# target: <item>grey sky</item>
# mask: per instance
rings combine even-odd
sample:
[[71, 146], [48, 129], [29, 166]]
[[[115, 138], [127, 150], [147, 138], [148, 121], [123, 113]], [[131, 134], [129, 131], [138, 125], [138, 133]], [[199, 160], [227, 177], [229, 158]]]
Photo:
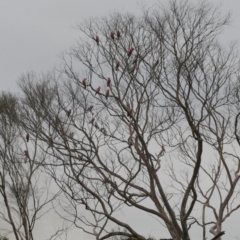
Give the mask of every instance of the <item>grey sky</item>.
[[[62, 51], [66, 50], [74, 43], [78, 36], [79, 32], [76, 27], [76, 23], [85, 18], [107, 15], [110, 11], [118, 10], [122, 11], [126, 10], [134, 13], [140, 9], [140, 3], [144, 1], [135, 0], [103, 0], [100, 2], [96, 0], [90, 0], [86, 1], [80, 0], [73, 0], [65, 1], [53, 0], [49, 1], [45, 0], [37, 1], [24, 0], [20, 1], [10, 1], [0, 0], [0, 76], [1, 90], [10, 90], [16, 86], [16, 82], [22, 74], [28, 71], [34, 71], [38, 73], [53, 69], [54, 65], [59, 63], [58, 57]], [[239, 17], [240, 1], [236, 0], [229, 0], [222, 3], [223, 12], [230, 10], [232, 14], [233, 21], [227, 32], [223, 37], [227, 40], [231, 39], [235, 40], [240, 38], [240, 21]], [[152, 6], [158, 1], [152, 0], [146, 1], [148, 6]], [[210, 2], [219, 3], [219, 0], [212, 0]]]
[[[141, 2], [153, 7], [153, 5], [158, 2], [154, 0], [143, 1], [135, 0], [72, 0], [65, 1], [61, 0], [40, 0], [36, 1], [24, 0], [19, 1], [15, 0], [0, 0], [0, 91], [4, 90], [17, 91], [16, 82], [22, 74], [31, 71], [38, 73], [45, 72], [52, 69], [60, 62], [59, 57], [62, 51], [67, 50], [70, 46], [74, 44], [79, 35], [79, 31], [76, 27], [76, 23], [85, 18], [101, 16], [106, 16], [111, 11], [128, 11], [133, 13], [139, 11]], [[240, 40], [240, 0], [228, 0], [222, 3], [222, 8], [223, 14], [230, 10], [232, 14], [232, 22], [230, 26], [222, 37], [225, 44], [230, 40]], [[146, 227], [146, 222], [151, 223], [145, 219], [141, 219], [140, 214], [132, 214], [128, 216], [129, 214], [120, 212], [135, 224], [137, 230]], [[147, 229], [146, 235], [152, 233], [155, 237], [159, 235], [159, 227], [153, 225]], [[234, 232], [226, 234], [225, 239], [232, 239], [234, 235], [240, 235], [240, 231], [238, 230], [237, 225], [232, 228]], [[69, 239], [83, 239], [87, 240], [92, 238], [87, 236], [83, 237], [80, 231], [77, 235], [70, 235]], [[39, 239], [47, 239], [41, 237], [43, 233], [43, 229], [37, 229], [39, 235]], [[219, 0], [210, 0], [215, 4], [219, 4]], [[51, 226], [52, 219], [48, 219], [47, 223]], [[239, 213], [234, 214], [239, 216]]]

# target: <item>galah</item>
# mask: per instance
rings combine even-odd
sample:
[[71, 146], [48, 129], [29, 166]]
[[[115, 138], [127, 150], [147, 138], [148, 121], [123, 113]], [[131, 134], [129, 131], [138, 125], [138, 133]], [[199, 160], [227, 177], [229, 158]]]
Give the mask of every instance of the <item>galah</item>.
[[106, 95], [106, 99], [108, 99], [110, 92], [109, 88], [108, 90], [107, 88]]
[[74, 136], [74, 132], [71, 132], [69, 135], [69, 136], [72, 140]]
[[137, 64], [138, 56], [139, 55], [136, 55], [132, 63], [134, 65], [136, 65]]
[[72, 110], [70, 108], [67, 112], [67, 116], [68, 118], [71, 114]]
[[159, 157], [156, 161], [155, 169], [156, 173], [161, 167], [161, 161]]
[[24, 161], [26, 164], [28, 157], [29, 159], [28, 151], [26, 150], [24, 150], [25, 159]]
[[159, 60], [158, 60], [154, 63], [153, 68], [154, 68], [159, 64]]
[[99, 46], [99, 38], [96, 34], [95, 40], [98, 46]]
[[82, 81], [82, 85], [83, 83], [85, 90], [86, 88], [86, 83], [87, 79], [85, 77]]
[[131, 141], [131, 137], [129, 137], [128, 140], [129, 147], [130, 149], [133, 144], [132, 139]]
[[55, 122], [57, 129], [61, 123], [61, 122], [58, 116], [57, 115]]
[[109, 87], [111, 83], [111, 79], [112, 78], [108, 77], [107, 82], [107, 86]]
[[51, 136], [49, 139], [49, 147], [53, 147], [53, 140]]
[[99, 126], [96, 121], [94, 125], [98, 130], [99, 128]]
[[95, 118], [93, 118], [89, 123], [89, 124], [93, 124], [95, 120]]
[[129, 71], [129, 73], [134, 73], [134, 72], [136, 69], [136, 65], [134, 65]]
[[[129, 112], [130, 106], [128, 102], [127, 105], [123, 104], [122, 105], [124, 109], [128, 114]], [[125, 115], [124, 114], [120, 117], [124, 117]]]
[[110, 36], [113, 41], [114, 41], [114, 34], [116, 33], [112, 32], [111, 32]]
[[93, 108], [93, 105], [91, 105], [91, 106], [87, 108], [87, 112], [91, 112]]
[[132, 54], [134, 50], [134, 49], [135, 48], [131, 47], [128, 52], [128, 56], [129, 58]]
[[132, 107], [131, 109], [130, 107], [128, 114], [129, 117], [132, 117], [133, 111]]
[[117, 61], [116, 64], [116, 70], [117, 72], [120, 66], [120, 61]]
[[27, 150], [24, 150], [24, 155], [27, 157], [25, 158], [29, 158], [29, 155]]
[[101, 128], [100, 130], [103, 134], [107, 134], [107, 132], [105, 128]]
[[74, 132], [71, 132], [69, 136], [69, 137], [73, 142], [73, 143], [76, 148], [77, 145], [74, 139]]
[[165, 150], [165, 146], [163, 145], [162, 144], [161, 148], [163, 152], [167, 152]]
[[95, 95], [100, 93], [101, 87], [99, 86], [96, 90], [96, 91]]
[[165, 148], [163, 144], [161, 147], [161, 150], [157, 156], [159, 158], [164, 155], [165, 151], [166, 153]]
[[121, 34], [119, 30], [117, 32], [117, 38], [119, 39], [121, 36]]
[[28, 132], [26, 135], [26, 141], [29, 142], [29, 141], [30, 136]]

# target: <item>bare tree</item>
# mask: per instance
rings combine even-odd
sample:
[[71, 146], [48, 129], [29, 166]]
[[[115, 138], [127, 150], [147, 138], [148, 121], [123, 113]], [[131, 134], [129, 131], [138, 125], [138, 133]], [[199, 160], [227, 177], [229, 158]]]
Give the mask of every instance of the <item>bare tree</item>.
[[[2, 93], [0, 97], [0, 182], [0, 201], [1, 205], [0, 216], [1, 221], [7, 224], [6, 228], [0, 227], [7, 235], [13, 233], [16, 240], [26, 239], [27, 240], [34, 240], [34, 235], [33, 230], [38, 220], [51, 211], [52, 207], [51, 203], [59, 194], [50, 192], [51, 180], [41, 169], [41, 165], [47, 157], [43, 150], [41, 152], [37, 146], [37, 139], [25, 131], [21, 123], [21, 117], [19, 109], [18, 99], [10, 93]], [[61, 229], [61, 234], [65, 229]]]
[[2, 237], [0, 234], [0, 240], [10, 240], [6, 237]]
[[25, 116], [25, 126], [39, 139], [45, 153], [49, 156], [44, 165], [66, 197], [61, 202], [65, 213], [59, 213], [66, 220], [100, 240], [115, 236], [132, 237], [139, 239], [146, 239], [129, 224], [115, 213], [126, 205], [151, 215], [166, 227], [174, 240], [194, 238], [193, 225], [202, 229], [202, 239], [207, 239], [207, 230], [218, 240], [223, 233], [223, 224], [240, 206], [236, 200], [239, 193], [240, 161], [238, 154], [240, 142], [239, 134], [239, 61], [234, 44], [228, 48], [223, 48], [217, 39], [229, 21], [229, 16], [222, 17], [220, 11], [204, 1], [194, 6], [188, 2], [170, 1], [168, 5], [156, 9], [144, 10], [142, 16], [136, 17], [130, 14], [113, 14], [107, 18], [90, 20], [79, 26], [81, 38], [68, 54], [63, 55], [63, 64], [60, 70], [38, 78], [33, 75], [22, 76], [20, 86], [24, 93], [22, 111]]

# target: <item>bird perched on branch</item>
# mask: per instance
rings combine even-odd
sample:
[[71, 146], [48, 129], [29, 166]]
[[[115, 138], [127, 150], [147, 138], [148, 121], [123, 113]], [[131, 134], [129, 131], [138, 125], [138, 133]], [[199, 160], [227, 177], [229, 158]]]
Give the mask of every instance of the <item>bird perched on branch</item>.
[[159, 60], [158, 60], [154, 63], [153, 68], [154, 68], [159, 64]]
[[113, 41], [114, 41], [114, 37], [115, 33], [113, 32], [111, 32], [110, 36]]
[[72, 132], [69, 134], [69, 138], [73, 139], [74, 136], [74, 132]]
[[138, 55], [136, 55], [132, 63], [134, 65], [136, 65], [138, 60]]
[[112, 78], [108, 77], [107, 82], [107, 86], [109, 87], [111, 83], [111, 79]]
[[86, 112], [92, 112], [93, 109], [93, 105], [91, 105], [91, 106], [87, 108]]
[[73, 141], [72, 142], [76, 148], [77, 145], [74, 138], [74, 132], [72, 132], [69, 134], [69, 138]]
[[101, 128], [100, 130], [105, 136], [107, 133], [107, 132], [105, 128]]
[[51, 136], [49, 139], [49, 147], [53, 148], [53, 140]]
[[161, 148], [163, 152], [166, 152], [164, 144], [163, 146], [162, 144]]
[[128, 112], [127, 116], [132, 117], [133, 117], [133, 112], [134, 114], [133, 108], [130, 108]]
[[117, 61], [116, 64], [116, 68], [115, 68], [116, 70], [117, 72], [120, 66], [120, 61]]
[[95, 95], [100, 93], [101, 87], [99, 86], [96, 90], [96, 91]]
[[96, 121], [94, 125], [95, 127], [95, 128], [99, 129], [99, 126]]
[[83, 83], [85, 90], [86, 88], [86, 83], [87, 79], [85, 77], [82, 81], [82, 85]]
[[108, 99], [110, 92], [109, 88], [108, 90], [107, 88], [106, 95], [106, 99]]
[[156, 162], [155, 168], [155, 172], [157, 172], [161, 167], [161, 161], [159, 157]]
[[27, 150], [24, 150], [24, 154], [28, 159], [29, 157], [29, 155]]
[[133, 66], [133, 67], [129, 69], [129, 73], [132, 74], [133, 74], [136, 69], [136, 65]]
[[117, 30], [117, 35], [118, 41], [121, 36], [121, 34], [119, 30]]
[[29, 142], [29, 141], [30, 136], [28, 132], [26, 135], [26, 141]]
[[130, 136], [128, 139], [128, 144], [130, 149], [133, 144], [133, 142]]
[[[126, 106], [123, 102], [122, 105], [123, 107], [126, 112], [127, 112], [127, 116], [131, 116], [129, 114], [131, 108], [129, 103], [127, 102], [126, 101]], [[124, 113], [123, 115], [120, 117], [124, 117]]]
[[132, 54], [134, 50], [134, 49], [135, 48], [131, 47], [128, 52], [128, 56], [129, 58]]
[[165, 151], [166, 152], [164, 144], [163, 146], [162, 144], [161, 149], [158, 155], [156, 156], [159, 158], [164, 155]]
[[95, 118], [93, 118], [89, 123], [89, 124], [93, 124], [95, 120]]
[[66, 110], [66, 112], [68, 118], [71, 114], [72, 110], [70, 108], [67, 112]]
[[25, 164], [29, 158], [29, 155], [27, 150], [24, 150], [25, 160]]
[[96, 34], [96, 37], [94, 39], [99, 47], [99, 38]]

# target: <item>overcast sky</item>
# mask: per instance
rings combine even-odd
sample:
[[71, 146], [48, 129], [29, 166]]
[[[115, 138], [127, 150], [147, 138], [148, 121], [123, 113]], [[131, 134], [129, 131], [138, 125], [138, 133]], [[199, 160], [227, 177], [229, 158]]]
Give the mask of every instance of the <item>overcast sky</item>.
[[[79, 35], [79, 31], [76, 27], [76, 23], [80, 23], [83, 18], [102, 16], [106, 16], [111, 11], [128, 11], [132, 13], [139, 12], [141, 3], [147, 3], [148, 6], [152, 6], [158, 1], [152, 0], [143, 1], [135, 0], [70, 0], [66, 1], [60, 0], [4, 0], [0, 0], [0, 90], [18, 91], [15, 84], [21, 75], [29, 71], [40, 73], [51, 70], [60, 62], [59, 57], [62, 52], [69, 49], [75, 42]], [[240, 39], [240, 0], [226, 0], [222, 4], [222, 10], [224, 14], [229, 10], [232, 14], [232, 23], [222, 38], [226, 44], [231, 40], [236, 40]], [[235, 234], [240, 236], [240, 232], [236, 228], [236, 232], [226, 235], [224, 239], [232, 239]], [[146, 224], [146, 221], [140, 221], [138, 227], [140, 230]], [[89, 239], [86, 237], [80, 238], [81, 234], [76, 237], [71, 237], [67, 239]], [[149, 228], [147, 233], [152, 233], [156, 236], [157, 231]], [[211, 0], [214, 4], [219, 4], [220, 0]], [[138, 221], [131, 219], [132, 214], [129, 218], [137, 225]], [[39, 229], [39, 234], [42, 234], [42, 229]], [[39, 239], [43, 239], [39, 235]]]

